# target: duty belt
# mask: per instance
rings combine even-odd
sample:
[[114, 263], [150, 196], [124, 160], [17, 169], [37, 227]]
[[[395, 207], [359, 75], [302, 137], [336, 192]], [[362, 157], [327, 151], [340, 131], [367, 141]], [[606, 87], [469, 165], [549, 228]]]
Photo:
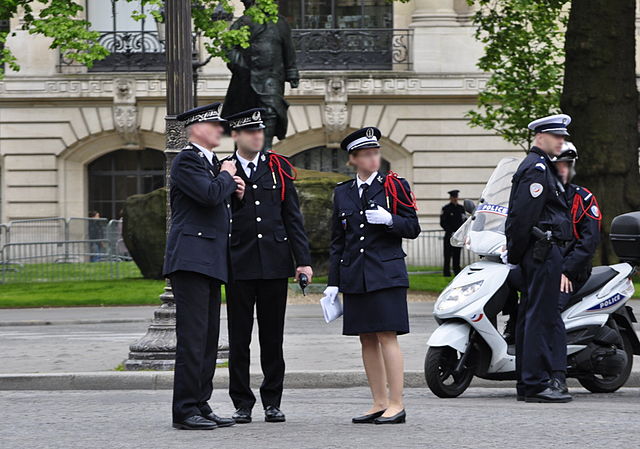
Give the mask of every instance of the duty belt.
[[544, 231], [537, 227], [538, 226], [533, 226], [532, 231], [532, 235], [538, 240], [546, 240], [550, 244], [554, 244], [560, 247], [566, 246], [569, 242], [565, 240], [561, 240], [553, 237], [551, 230]]

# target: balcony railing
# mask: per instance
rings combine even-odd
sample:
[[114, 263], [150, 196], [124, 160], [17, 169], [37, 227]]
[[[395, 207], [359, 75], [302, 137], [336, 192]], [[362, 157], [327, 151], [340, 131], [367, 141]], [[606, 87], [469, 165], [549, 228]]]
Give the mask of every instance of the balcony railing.
[[303, 70], [411, 70], [411, 30], [405, 29], [363, 29], [292, 29], [298, 67]]
[[159, 40], [157, 32], [153, 31], [132, 31], [122, 32], [102, 32], [98, 42], [103, 46], [110, 51], [110, 55], [94, 64], [90, 71], [161, 71], [165, 70], [165, 52], [164, 43]]
[[[156, 31], [106, 31], [101, 33], [98, 42], [107, 49], [110, 53], [104, 60], [94, 61], [94, 65], [87, 71], [94, 72], [124, 72], [147, 71], [164, 71], [166, 66], [164, 42], [160, 41]], [[77, 72], [81, 66], [61, 55], [59, 66], [61, 73]]]
[[[292, 33], [296, 52], [298, 68], [304, 70], [411, 70], [412, 64], [410, 51], [412, 34], [409, 29], [357, 29], [293, 29]], [[105, 59], [95, 62], [89, 72], [98, 72], [165, 71], [165, 52], [164, 43], [159, 40], [156, 31], [109, 31], [101, 33], [98, 42], [111, 52]], [[61, 56], [59, 67], [62, 73], [76, 72], [81, 66]], [[195, 52], [197, 48], [195, 34], [193, 47]]]

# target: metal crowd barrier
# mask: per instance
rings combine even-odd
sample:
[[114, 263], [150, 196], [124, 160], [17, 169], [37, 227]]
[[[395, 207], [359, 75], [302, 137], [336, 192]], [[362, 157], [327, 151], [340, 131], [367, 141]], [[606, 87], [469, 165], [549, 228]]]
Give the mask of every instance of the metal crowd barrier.
[[[444, 231], [440, 230], [424, 230], [415, 240], [403, 240], [403, 247], [407, 255], [406, 261], [408, 266], [417, 267], [431, 267], [440, 269], [443, 265], [444, 257]], [[462, 249], [461, 256], [461, 266], [463, 267], [480, 259], [478, 256], [465, 249]]]
[[122, 220], [116, 220], [81, 218], [56, 218], [25, 220], [18, 220], [0, 225], [0, 283], [78, 280], [105, 280], [139, 276], [139, 271], [130, 257], [122, 238]]

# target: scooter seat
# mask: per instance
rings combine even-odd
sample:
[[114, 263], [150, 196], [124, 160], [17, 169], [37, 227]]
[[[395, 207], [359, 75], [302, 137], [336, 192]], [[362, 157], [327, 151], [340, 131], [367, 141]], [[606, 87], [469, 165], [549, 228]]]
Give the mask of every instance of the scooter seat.
[[593, 268], [591, 275], [581, 289], [572, 295], [570, 300], [565, 307], [565, 310], [577, 303], [586, 296], [594, 292], [603, 286], [617, 275], [617, 271], [608, 266], [598, 266]]

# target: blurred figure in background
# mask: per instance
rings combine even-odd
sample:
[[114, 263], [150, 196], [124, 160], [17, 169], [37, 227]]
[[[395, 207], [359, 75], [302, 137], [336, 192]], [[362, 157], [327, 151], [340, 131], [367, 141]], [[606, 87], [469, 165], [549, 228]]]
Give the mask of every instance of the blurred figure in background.
[[458, 203], [458, 198], [459, 190], [452, 190], [448, 192], [449, 196], [449, 203], [442, 208], [440, 219], [440, 225], [445, 232], [444, 239], [444, 255], [443, 276], [447, 277], [451, 276], [451, 259], [453, 259], [453, 270], [456, 275], [461, 271], [460, 260], [461, 248], [452, 246], [450, 242], [451, 236], [458, 230], [465, 220], [465, 211], [463, 206]]

